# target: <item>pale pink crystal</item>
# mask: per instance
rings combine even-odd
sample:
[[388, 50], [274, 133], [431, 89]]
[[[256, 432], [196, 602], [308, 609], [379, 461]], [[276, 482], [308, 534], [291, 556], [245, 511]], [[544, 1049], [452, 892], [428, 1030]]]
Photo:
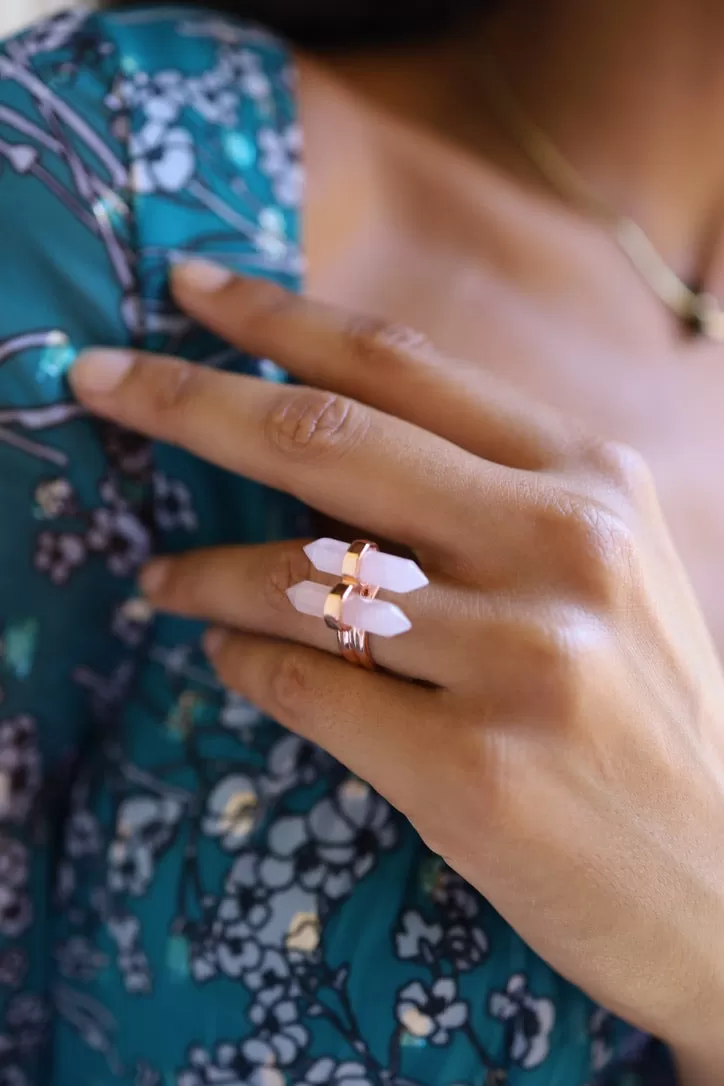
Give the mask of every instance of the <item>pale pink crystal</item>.
[[[385, 553], [380, 551], [370, 550], [361, 559], [360, 579], [364, 583], [380, 587], [396, 593], [407, 593], [424, 587], [430, 582], [418, 565], [414, 561]], [[304, 552], [318, 571], [340, 577], [342, 570], [342, 563], [349, 546], [347, 543], [329, 538], [321, 538], [304, 547]]]
[[[405, 614], [395, 604], [378, 599], [366, 600], [353, 593], [343, 604], [342, 618], [345, 625], [357, 627], [369, 633], [388, 638], [394, 637], [406, 632], [411, 628], [411, 623]], [[295, 609], [301, 613], [321, 618], [324, 614], [324, 605], [330, 590], [327, 586], [305, 580], [288, 589], [287, 594]]]

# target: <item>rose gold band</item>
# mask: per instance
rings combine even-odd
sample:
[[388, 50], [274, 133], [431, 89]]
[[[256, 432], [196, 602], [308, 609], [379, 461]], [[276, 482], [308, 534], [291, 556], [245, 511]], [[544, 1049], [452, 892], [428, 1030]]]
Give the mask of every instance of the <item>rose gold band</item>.
[[345, 625], [342, 619], [343, 602], [352, 594], [356, 593], [366, 599], [374, 599], [380, 590], [377, 586], [364, 584], [360, 578], [362, 557], [370, 550], [378, 550], [377, 544], [364, 540], [358, 540], [352, 543], [344, 557], [342, 567], [342, 580], [330, 590], [324, 605], [324, 618], [327, 625], [336, 631], [340, 653], [346, 661], [367, 670], [374, 670], [376, 665], [370, 651], [367, 631]]
[[361, 565], [364, 555], [371, 550], [379, 550], [378, 545], [372, 541], [362, 540], [356, 540], [349, 547], [343, 559], [342, 568], [342, 581], [346, 584], [357, 584], [360, 588], [360, 594], [366, 598], [373, 598], [379, 590], [368, 585], [363, 582], [361, 576]]

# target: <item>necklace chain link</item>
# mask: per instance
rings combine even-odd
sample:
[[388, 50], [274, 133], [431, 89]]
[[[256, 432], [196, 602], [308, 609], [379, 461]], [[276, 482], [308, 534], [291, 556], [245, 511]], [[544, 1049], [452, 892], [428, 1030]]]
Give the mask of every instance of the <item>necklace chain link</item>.
[[599, 222], [608, 230], [637, 273], [660, 300], [690, 332], [724, 343], [724, 311], [715, 297], [709, 293], [692, 289], [670, 267], [642, 228], [631, 219], [621, 215], [610, 205], [600, 198], [542, 129], [528, 116], [505, 83], [491, 56], [482, 58], [480, 73], [488, 99], [500, 122], [532, 165], [555, 193]]

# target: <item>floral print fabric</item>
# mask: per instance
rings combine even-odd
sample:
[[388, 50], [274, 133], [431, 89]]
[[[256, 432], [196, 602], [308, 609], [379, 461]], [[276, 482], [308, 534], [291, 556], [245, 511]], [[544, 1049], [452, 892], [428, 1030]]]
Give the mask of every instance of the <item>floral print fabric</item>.
[[47, 20], [0, 48], [0, 1004], [0, 1086], [292, 1086], [578, 1086], [602, 1082], [607, 1067], [618, 1083], [661, 1083], [644, 1055], [645, 1041], [545, 967], [478, 895], [426, 849], [408, 824], [363, 782], [217, 685], [200, 650], [198, 625], [152, 616], [134, 591], [134, 574], [149, 554], [220, 543], [268, 540], [304, 532], [304, 515], [292, 501], [87, 417], [70, 397], [63, 377], [79, 349], [93, 343], [133, 344], [284, 381], [272, 360], [243, 358], [191, 324], [169, 303], [168, 264], [185, 256], [202, 255], [297, 288], [302, 268], [297, 227], [303, 188], [292, 73], [286, 50], [265, 32], [193, 8], [165, 8], [101, 15], [75, 10]]

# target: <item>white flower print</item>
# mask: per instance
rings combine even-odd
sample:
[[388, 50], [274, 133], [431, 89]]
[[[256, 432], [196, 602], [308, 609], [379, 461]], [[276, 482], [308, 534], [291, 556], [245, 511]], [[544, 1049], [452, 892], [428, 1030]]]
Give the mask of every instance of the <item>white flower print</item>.
[[214, 787], [208, 799], [206, 811], [202, 824], [203, 832], [209, 836], [221, 838], [221, 845], [227, 851], [236, 851], [244, 845], [256, 825], [259, 813], [258, 800], [254, 786], [248, 777], [238, 774], [234, 774], [223, 779]]
[[261, 948], [253, 938], [248, 926], [242, 919], [235, 922], [217, 922], [214, 926], [214, 936], [216, 940], [216, 959], [219, 969], [225, 976], [237, 979], [259, 964], [262, 956]]
[[614, 1026], [614, 1020], [611, 1014], [603, 1008], [599, 1007], [592, 1014], [589, 1023], [589, 1032], [591, 1039], [591, 1069], [594, 1074], [600, 1073], [609, 1063], [613, 1056]]
[[469, 921], [479, 913], [480, 907], [480, 898], [472, 888], [456, 873], [446, 866], [442, 866], [431, 892], [431, 898], [444, 912], [447, 918]]
[[468, 1005], [458, 998], [457, 986], [453, 978], [443, 977], [434, 981], [431, 987], [426, 988], [420, 981], [413, 981], [399, 992], [396, 1010], [397, 1019], [406, 1031], [413, 1036], [426, 1039], [433, 1045], [443, 1045], [448, 1043], [451, 1031], [464, 1027], [468, 1021]]
[[182, 806], [176, 799], [141, 796], [125, 800], [119, 807], [114, 838], [108, 850], [108, 884], [111, 891], [139, 896], [147, 891], [153, 876], [156, 856], [170, 842], [183, 810]]
[[255, 1037], [244, 1044], [244, 1052], [260, 1063], [269, 1066], [288, 1066], [295, 1061], [308, 1042], [309, 1036], [307, 1029], [299, 1023], [296, 1005], [291, 999], [286, 999], [270, 1005], [258, 1001], [253, 1004], [249, 1012], [250, 1021], [258, 1028]]
[[0, 813], [3, 819], [19, 823], [26, 821], [30, 815], [41, 784], [41, 760], [38, 746], [35, 720], [26, 715], [0, 720], [0, 784], [2, 788], [2, 809]]
[[34, 497], [38, 510], [45, 519], [55, 519], [62, 516], [71, 515], [76, 511], [77, 504], [75, 492], [69, 480], [63, 477], [41, 481], [36, 488]]
[[173, 480], [161, 472], [155, 472], [153, 476], [153, 497], [155, 521], [160, 529], [164, 531], [172, 531], [181, 529], [187, 531], [194, 531], [198, 526], [197, 517], [193, 507], [191, 495], [187, 486], [179, 480]]
[[281, 818], [271, 827], [268, 837], [269, 854], [261, 862], [260, 873], [264, 882], [271, 887], [281, 888], [297, 881], [302, 888], [309, 891], [319, 891], [334, 901], [342, 897], [371, 870], [380, 852], [393, 846], [398, 837], [390, 806], [367, 785], [351, 778], [338, 788], [333, 798], [325, 797], [314, 806], [308, 816], [289, 816]]
[[555, 1021], [555, 1007], [551, 1000], [544, 998], [535, 998], [529, 993], [527, 981], [523, 974], [514, 974], [509, 980], [504, 992], [492, 992], [489, 998], [489, 1011], [492, 1016], [508, 1024], [509, 1032], [509, 1052], [511, 1060], [527, 1071], [542, 1065], [549, 1052], [551, 1032]]
[[188, 99], [186, 85], [187, 81], [180, 71], [171, 69], [152, 74], [142, 71], [119, 77], [105, 103], [114, 111], [129, 109], [138, 111], [143, 117], [145, 121], [165, 125], [171, 125], [175, 123]]
[[261, 967], [263, 955], [260, 940], [261, 933], [272, 918], [269, 890], [260, 881], [258, 857], [247, 852], [236, 861], [227, 880], [224, 897], [220, 901], [210, 940], [201, 943], [195, 971], [205, 980], [210, 970], [215, 972], [217, 966], [225, 975], [236, 978]]
[[[276, 208], [263, 208], [258, 217], [259, 227], [254, 239], [254, 243], [257, 249], [266, 254], [271, 260], [281, 260], [287, 253], [289, 245], [285, 235], [286, 229], [283, 214]], [[260, 371], [269, 379], [272, 364], [267, 361], [265, 366], [260, 362]], [[275, 367], [280, 376], [271, 379], [279, 380], [283, 375], [281, 368]], [[263, 373], [265, 368], [268, 373]]]
[[32, 919], [32, 910], [31, 903], [26, 891], [29, 874], [29, 862], [27, 850], [24, 845], [12, 838], [2, 835], [0, 839], [0, 934], [10, 938], [15, 938], [27, 929]]
[[0, 838], [0, 885], [16, 889], [22, 887], [27, 883], [29, 871], [29, 863], [27, 849], [22, 843], [3, 834]]
[[445, 930], [443, 942], [443, 956], [449, 958], [459, 972], [466, 972], [478, 966], [487, 956], [489, 947], [486, 935], [479, 927], [458, 923]]
[[339, 1063], [328, 1057], [316, 1061], [308, 1070], [299, 1086], [373, 1086], [373, 1081], [363, 1065], [352, 1061], [347, 1061]]
[[222, 726], [233, 732], [241, 732], [260, 723], [263, 719], [260, 711], [241, 695], [228, 691], [225, 695], [224, 703], [220, 715], [219, 721]]
[[256, 1059], [245, 1051], [245, 1047], [227, 1043], [217, 1045], [213, 1060], [209, 1052], [198, 1046], [192, 1046], [188, 1053], [188, 1066], [176, 1077], [176, 1086], [285, 1086], [287, 1081], [285, 1075], [275, 1067], [262, 1060]]
[[277, 949], [268, 948], [263, 951], [258, 962], [244, 973], [244, 982], [251, 992], [255, 993], [259, 1004], [268, 1005], [277, 1003], [288, 988], [290, 977], [290, 969], [288, 961]]
[[252, 853], [244, 853], [233, 865], [227, 879], [224, 896], [220, 903], [218, 915], [220, 919], [233, 923], [243, 919], [250, 931], [261, 931], [269, 920], [271, 915], [269, 888], [265, 886], [260, 877], [260, 858]]
[[120, 505], [113, 508], [101, 507], [93, 511], [90, 528], [86, 537], [89, 548], [104, 555], [108, 569], [116, 576], [125, 577], [133, 575], [147, 559], [150, 552], [150, 535], [148, 529], [134, 513]]
[[299, 206], [302, 200], [304, 187], [304, 175], [301, 159], [303, 141], [301, 127], [295, 123], [280, 131], [269, 128], [260, 129], [258, 136], [258, 145], [261, 152], [260, 168], [271, 179], [275, 196], [281, 206], [293, 208]]
[[140, 945], [140, 923], [137, 917], [128, 914], [112, 916], [108, 921], [107, 928], [110, 936], [116, 944], [118, 951], [117, 962], [126, 990], [132, 994], [144, 994], [152, 991], [152, 981], [148, 959]]
[[48, 1008], [40, 997], [32, 993], [19, 993], [12, 998], [6, 1009], [5, 1019], [15, 1047], [23, 1056], [33, 1053], [44, 1041], [49, 1020]]
[[189, 939], [188, 961], [190, 974], [196, 983], [203, 984], [216, 976], [218, 971], [217, 964], [217, 944], [213, 937], [206, 932], [194, 932], [192, 929], [190, 934], [186, 933]]
[[5, 987], [16, 988], [22, 983], [27, 973], [28, 963], [25, 951], [13, 946], [0, 949], [0, 985]]
[[93, 980], [100, 970], [107, 966], [107, 959], [86, 937], [75, 935], [56, 947], [54, 954], [60, 974], [67, 979], [88, 982]]
[[133, 597], [122, 602], [114, 611], [112, 621], [111, 628], [114, 635], [127, 646], [134, 648], [142, 644], [147, 634], [154, 615], [151, 605], [141, 597]]
[[65, 848], [68, 855], [74, 859], [78, 859], [99, 854], [102, 848], [102, 834], [96, 817], [91, 811], [81, 808], [72, 811], [65, 826]]
[[430, 964], [435, 958], [434, 950], [440, 946], [443, 936], [443, 930], [440, 924], [428, 924], [418, 911], [410, 910], [403, 914], [401, 921], [401, 930], [395, 935], [395, 944], [398, 957], [404, 960], [420, 960]]
[[169, 127], [155, 121], [150, 121], [139, 131], [129, 136], [129, 151], [132, 160], [131, 173], [131, 185], [136, 194], [173, 193], [182, 191], [194, 177], [196, 166], [196, 159], [194, 141], [189, 130], [179, 126]]
[[264, 791], [269, 794], [284, 792], [293, 787], [312, 785], [319, 778], [320, 774], [330, 769], [334, 763], [330, 755], [314, 745], [294, 734], [285, 734], [275, 743], [267, 755], [264, 782]]
[[35, 567], [40, 571], [48, 574], [55, 585], [63, 585], [67, 583], [72, 573], [83, 565], [87, 556], [86, 546], [81, 536], [70, 533], [55, 534], [48, 532], [41, 532], [37, 539], [34, 560]]
[[144, 1062], [142, 1062], [136, 1065], [134, 1082], [133, 1086], [162, 1086], [163, 1080], [161, 1074]]
[[418, 911], [411, 910], [403, 914], [400, 928], [395, 937], [397, 955], [404, 960], [417, 960], [429, 965], [442, 958], [452, 961], [457, 971], [465, 972], [480, 964], [487, 954], [488, 942], [482, 930], [467, 923], [457, 922], [448, 927], [438, 922], [428, 923]]
[[235, 56], [239, 71], [242, 92], [249, 98], [256, 101], [263, 101], [269, 98], [272, 92], [271, 82], [264, 72], [258, 55], [248, 50], [243, 49]]

